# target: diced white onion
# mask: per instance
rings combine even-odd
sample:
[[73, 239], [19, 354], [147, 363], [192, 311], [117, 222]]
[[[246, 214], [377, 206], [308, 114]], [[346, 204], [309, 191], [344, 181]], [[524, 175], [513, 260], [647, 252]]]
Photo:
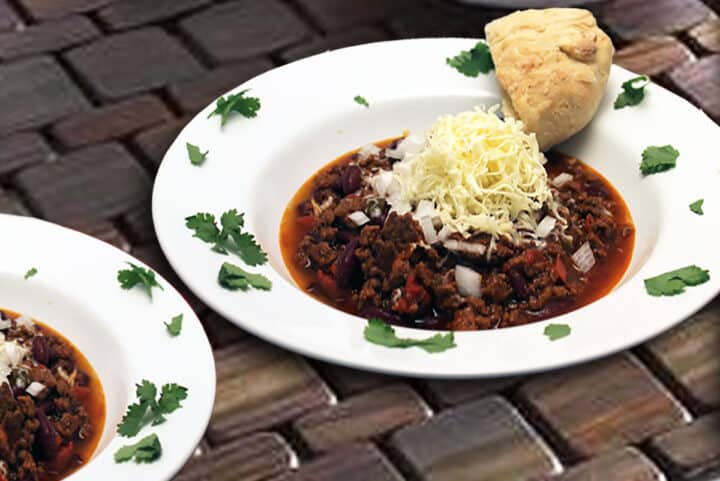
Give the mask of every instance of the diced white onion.
[[401, 193], [401, 186], [399, 182], [394, 178], [393, 178], [390, 183], [387, 189], [387, 194], [388, 198], [399, 198]]
[[389, 202], [392, 206], [390, 212], [395, 212], [400, 215], [406, 214], [412, 210], [409, 202], [403, 200], [397, 199], [398, 200], [389, 199]]
[[585, 242], [571, 257], [577, 269], [583, 273], [587, 273], [595, 264], [595, 259], [589, 242]]
[[570, 174], [563, 172], [557, 176], [553, 179], [552, 179], [551, 183], [554, 187], [559, 188], [566, 184], [566, 183], [572, 181], [574, 177]]
[[11, 374], [12, 370], [9, 365], [8, 365], [4, 363], [0, 362], [0, 385], [1, 385], [6, 382], [8, 382], [7, 377]]
[[388, 158], [390, 158], [394, 159], [401, 160], [404, 158], [405, 153], [402, 151], [398, 149], [386, 149], [385, 153]]
[[438, 241], [438, 237], [434, 226], [430, 217], [423, 217], [419, 220], [424, 236], [425, 240], [428, 244], [432, 245]]
[[33, 382], [25, 389], [27, 393], [34, 397], [37, 397], [42, 391], [46, 389], [46, 387], [44, 384], [37, 382]]
[[9, 320], [0, 320], [0, 330], [4, 330], [9, 328], [12, 326], [12, 322]]
[[438, 239], [442, 242], [443, 242], [448, 239], [448, 237], [452, 234], [452, 230], [449, 226], [445, 225], [444, 224], [438, 233]]
[[29, 316], [23, 315], [22, 315], [15, 319], [15, 321], [17, 326], [20, 327], [33, 328], [34, 324], [32, 320]]
[[17, 367], [21, 363], [28, 351], [27, 349], [21, 346], [16, 341], [4, 342], [0, 348], [0, 362], [8, 364], [12, 367]]
[[424, 199], [419, 201], [415, 210], [415, 217], [419, 218], [427, 217], [432, 218], [436, 213], [433, 201], [428, 200]]
[[364, 212], [360, 211], [355, 211], [348, 215], [348, 218], [354, 222], [357, 226], [362, 226], [369, 222], [371, 220], [370, 219]]
[[475, 271], [467, 267], [458, 264], [455, 269], [455, 279], [458, 286], [458, 290], [462, 296], [466, 296], [479, 297], [481, 294], [481, 286], [482, 276]]
[[423, 139], [416, 136], [412, 135], [408, 136], [399, 143], [396, 150], [408, 155], [413, 155], [417, 154], [420, 150], [424, 143]]
[[382, 170], [372, 177], [369, 182], [371, 186], [380, 196], [384, 196], [388, 194], [388, 190], [390, 186], [393, 181], [393, 175], [392, 171]]
[[553, 217], [545, 216], [538, 225], [535, 231], [537, 238], [546, 238], [555, 227], [557, 220]]
[[459, 241], [454, 239], [448, 239], [443, 242], [443, 245], [448, 249], [454, 251], [462, 252], [472, 254], [480, 255], [484, 254], [486, 250], [486, 246], [484, 244], [472, 243], [463, 241]]
[[380, 148], [373, 144], [369, 144], [359, 149], [358, 155], [361, 160], [364, 160], [372, 156], [377, 155], [381, 152]]

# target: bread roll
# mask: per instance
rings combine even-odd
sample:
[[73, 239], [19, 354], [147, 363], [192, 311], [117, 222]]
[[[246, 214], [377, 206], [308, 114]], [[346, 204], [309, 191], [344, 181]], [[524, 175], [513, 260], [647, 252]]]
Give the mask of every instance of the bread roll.
[[489, 23], [484, 30], [496, 68], [496, 74], [502, 90], [504, 115], [524, 121], [526, 132], [534, 132], [543, 151], [567, 139], [585, 127], [594, 116], [605, 91], [614, 50], [611, 40], [598, 26], [592, 14], [588, 10], [567, 8], [550, 8], [552, 9], [519, 11]]

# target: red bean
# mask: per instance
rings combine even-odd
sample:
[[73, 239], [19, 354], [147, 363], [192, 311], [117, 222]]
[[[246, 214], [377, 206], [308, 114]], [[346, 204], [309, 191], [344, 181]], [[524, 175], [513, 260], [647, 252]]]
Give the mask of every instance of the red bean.
[[47, 338], [43, 336], [35, 336], [32, 341], [32, 352], [34, 360], [38, 363], [46, 366], [49, 364], [51, 356], [50, 347], [48, 343]]
[[57, 456], [58, 450], [58, 439], [59, 437], [52, 424], [48, 419], [45, 413], [41, 410], [37, 410], [36, 415], [39, 422], [39, 427], [36, 433], [36, 438], [45, 459], [52, 460]]
[[360, 189], [362, 181], [362, 173], [360, 167], [356, 165], [350, 165], [344, 170], [342, 177], [342, 189], [344, 194], [347, 195], [355, 192]]
[[526, 279], [525, 278], [518, 268], [511, 268], [507, 273], [510, 283], [518, 297], [525, 299], [529, 297], [529, 291]]
[[358, 261], [355, 255], [355, 251], [359, 244], [358, 238], [353, 238], [347, 245], [337, 261], [335, 277], [337, 286], [341, 288], [349, 288], [352, 282], [353, 277], [358, 267]]

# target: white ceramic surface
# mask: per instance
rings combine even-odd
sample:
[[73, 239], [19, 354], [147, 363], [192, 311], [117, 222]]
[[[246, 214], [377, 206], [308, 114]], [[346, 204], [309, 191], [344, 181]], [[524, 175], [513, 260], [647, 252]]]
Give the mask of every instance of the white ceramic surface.
[[[165, 279], [157, 277], [164, 290], [154, 289], [152, 302], [140, 288], [121, 290], [116, 278], [118, 270], [127, 268], [127, 261], [144, 266], [141, 262], [108, 244], [77, 232], [35, 219], [0, 214], [0, 252], [4, 253], [0, 269], [0, 306], [29, 316], [57, 330], [76, 345], [95, 369], [103, 385], [106, 398], [107, 416], [100, 443], [91, 461], [66, 480], [71, 481], [126, 481], [131, 478], [152, 481], [168, 481], [181, 468], [198, 444], [206, 428], [213, 406], [215, 391], [215, 369], [211, 348], [200, 322], [184, 299]], [[175, 382], [188, 388], [188, 396], [181, 409], [169, 415], [166, 424], [144, 429], [136, 438], [121, 438], [114, 432], [128, 404], [135, 401], [135, 383], [147, 379], [159, 385]], [[152, 464], [114, 463], [113, 454], [120, 446], [136, 442], [151, 432], [158, 433], [163, 449], [162, 457]], [[184, 315], [182, 333], [174, 338], [167, 334], [164, 323], [180, 313]], [[38, 273], [26, 281], [22, 277], [30, 267], [37, 267]]]
[[[308, 177], [341, 154], [368, 143], [401, 134], [405, 128], [422, 135], [438, 116], [498, 102], [498, 89], [494, 75], [482, 75], [476, 79], [465, 77], [445, 64], [445, 59], [477, 43], [471, 39], [421, 39], [377, 43], [324, 53], [265, 73], [234, 90], [249, 88], [263, 103], [257, 119], [235, 118], [222, 129], [217, 118], [206, 119], [213, 106], [206, 108], [187, 126], [168, 151], [158, 173], [153, 193], [153, 217], [161, 246], [178, 274], [202, 300], [244, 329], [280, 346], [328, 361], [376, 371], [426, 377], [474, 377], [509, 375], [550, 369], [596, 358], [635, 345], [674, 326], [713, 298], [720, 288], [720, 263], [715, 237], [720, 201], [718, 191], [720, 160], [711, 154], [720, 129], [694, 106], [655, 84], [649, 86], [646, 99], [639, 107], [613, 110], [612, 104], [624, 81], [635, 75], [613, 66], [606, 96], [592, 125], [559, 149], [582, 159], [602, 172], [620, 191], [630, 207], [638, 231], [633, 261], [622, 283], [608, 296], [579, 310], [544, 322], [500, 330], [456, 333], [458, 347], [432, 356], [419, 349], [388, 349], [363, 341], [364, 320], [338, 311], [310, 298], [295, 286], [282, 260], [278, 237], [281, 215], [291, 197]], [[271, 292], [230, 292], [217, 285], [216, 275], [224, 258], [214, 253], [184, 226], [184, 217], [199, 212], [221, 213], [233, 207], [246, 212], [246, 224], [269, 254], [270, 264], [259, 269], [275, 283]], [[643, 279], [694, 263], [710, 270], [712, 280], [677, 297], [656, 298], [645, 294]], [[645, 147], [670, 143], [680, 150], [677, 169], [643, 179], [638, 168]], [[552, 343], [542, 333], [548, 322], [571, 324], [571, 336]], [[200, 168], [190, 165], [184, 145], [187, 141], [210, 151], [206, 164]], [[704, 197], [706, 216], [690, 213], [687, 204]], [[429, 332], [398, 328], [400, 336], [426, 336]], [[354, 95], [363, 95], [370, 103], [369, 110], [353, 102]]]

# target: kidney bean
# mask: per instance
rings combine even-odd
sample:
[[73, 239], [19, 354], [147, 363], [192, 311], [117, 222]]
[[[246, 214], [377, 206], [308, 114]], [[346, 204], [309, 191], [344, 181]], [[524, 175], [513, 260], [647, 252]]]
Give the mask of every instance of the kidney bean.
[[36, 438], [40, 448], [45, 458], [51, 460], [57, 456], [58, 450], [58, 439], [59, 437], [54, 427], [42, 410], [37, 410], [36, 415], [39, 422], [39, 427], [36, 433]]
[[511, 268], [507, 273], [510, 282], [516, 294], [521, 298], [525, 299], [529, 297], [529, 291], [526, 279], [525, 278], [518, 268]]
[[358, 261], [355, 255], [355, 251], [359, 244], [358, 238], [354, 238], [346, 245], [344, 250], [337, 260], [337, 268], [335, 276], [337, 286], [341, 288], [349, 288], [352, 281], [353, 276], [358, 266]]
[[17, 397], [22, 395], [26, 395], [25, 389], [21, 387], [17, 386], [16, 386], [12, 388], [12, 392], [14, 397], [17, 398]]
[[88, 374], [78, 370], [76, 374], [75, 381], [75, 385], [78, 386], [86, 387], [89, 385], [90, 381]]
[[353, 233], [345, 230], [338, 230], [337, 234], [337, 238], [341, 241], [345, 243], [350, 243], [354, 237], [355, 237]]
[[34, 360], [40, 364], [47, 366], [51, 360], [51, 356], [50, 347], [47, 340], [46, 336], [35, 336], [32, 341], [32, 353]]
[[361, 309], [359, 315], [367, 319], [379, 319], [384, 321], [387, 323], [397, 325], [403, 325], [402, 319], [398, 316], [392, 313], [373, 306], [366, 306]]
[[360, 167], [356, 165], [350, 165], [344, 170], [342, 177], [342, 190], [345, 195], [352, 193], [360, 189], [362, 180], [362, 173]]

